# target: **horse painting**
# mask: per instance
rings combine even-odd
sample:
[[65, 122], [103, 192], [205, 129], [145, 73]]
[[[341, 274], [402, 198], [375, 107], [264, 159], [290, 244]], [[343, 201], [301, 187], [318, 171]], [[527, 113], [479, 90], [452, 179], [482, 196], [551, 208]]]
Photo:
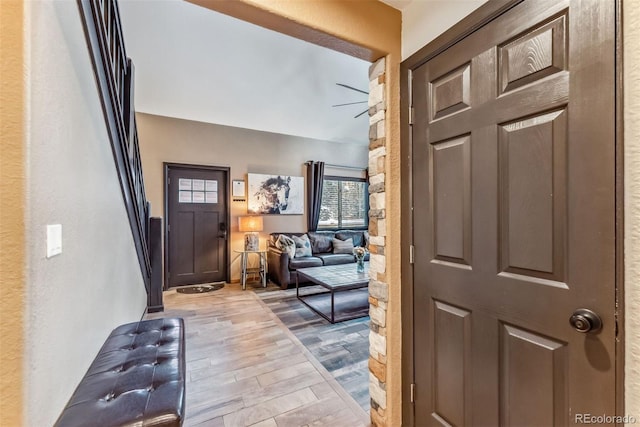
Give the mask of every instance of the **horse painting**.
[[284, 177], [278, 176], [275, 178], [270, 178], [263, 182], [259, 189], [254, 195], [255, 199], [258, 201], [260, 213], [268, 214], [279, 214], [286, 210], [288, 204], [288, 200], [290, 189], [290, 177]]
[[[250, 174], [250, 181], [249, 185], [250, 189], [249, 211], [253, 213], [268, 214], [279, 214], [302, 213], [298, 207], [299, 203], [297, 201], [292, 206], [290, 198], [292, 194], [300, 194], [297, 190], [292, 192], [292, 187], [293, 183], [292, 178], [302, 180], [301, 177]], [[258, 181], [252, 182], [252, 177], [259, 177]], [[299, 186], [302, 187], [302, 181]]]

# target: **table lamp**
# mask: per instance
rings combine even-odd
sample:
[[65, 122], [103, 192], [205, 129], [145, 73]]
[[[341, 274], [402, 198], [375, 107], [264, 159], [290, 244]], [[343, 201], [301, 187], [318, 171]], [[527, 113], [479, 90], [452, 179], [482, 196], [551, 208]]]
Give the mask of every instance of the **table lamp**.
[[263, 218], [260, 216], [238, 216], [239, 226], [239, 231], [245, 232], [244, 245], [244, 251], [259, 251], [259, 232], [263, 230]]

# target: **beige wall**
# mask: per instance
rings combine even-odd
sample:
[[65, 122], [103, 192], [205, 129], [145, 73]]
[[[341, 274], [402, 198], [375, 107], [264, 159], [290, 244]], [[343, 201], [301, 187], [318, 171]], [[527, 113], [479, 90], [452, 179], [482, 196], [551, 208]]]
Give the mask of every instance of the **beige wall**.
[[624, 3], [623, 15], [624, 65], [624, 116], [625, 208], [625, 240], [624, 244], [625, 256], [625, 359], [625, 413], [640, 419], [640, 310], [640, 239], [640, 50], [640, 2], [629, 1]]
[[417, 0], [406, 6], [402, 11], [402, 59], [405, 59], [427, 44], [487, 1], [488, 0]]
[[[27, 2], [26, 12], [27, 56], [25, 63], [27, 80], [26, 197], [27, 305], [25, 314], [26, 425], [39, 427], [53, 424], [110, 331], [120, 324], [141, 319], [146, 305], [146, 294], [121, 193], [76, 1], [48, 2]], [[46, 224], [63, 224], [62, 254], [46, 259], [45, 234]]]
[[0, 278], [2, 297], [0, 301], [0, 365], [2, 369], [0, 376], [0, 425], [19, 426], [23, 423], [24, 333], [23, 325], [25, 312], [25, 240], [24, 221], [25, 215], [24, 196], [25, 186], [24, 141], [24, 78], [23, 65], [24, 57], [23, 44], [24, 6], [22, 1], [0, 1], [0, 204]]
[[[305, 161], [312, 160], [324, 161], [331, 164], [367, 168], [368, 146], [350, 145], [232, 127], [138, 113], [137, 118], [145, 184], [147, 196], [152, 206], [152, 215], [164, 217], [164, 162], [230, 167], [230, 179], [247, 179], [247, 173], [282, 174], [297, 176], [306, 176]], [[306, 215], [264, 215], [264, 231], [260, 234], [261, 246], [265, 247], [268, 233], [279, 231], [302, 232], [307, 230]], [[240, 264], [233, 250], [243, 248], [243, 233], [238, 232], [238, 215], [247, 215], [247, 202], [231, 202], [231, 281], [240, 280]], [[353, 175], [353, 171], [341, 169], [327, 170], [327, 174]]]

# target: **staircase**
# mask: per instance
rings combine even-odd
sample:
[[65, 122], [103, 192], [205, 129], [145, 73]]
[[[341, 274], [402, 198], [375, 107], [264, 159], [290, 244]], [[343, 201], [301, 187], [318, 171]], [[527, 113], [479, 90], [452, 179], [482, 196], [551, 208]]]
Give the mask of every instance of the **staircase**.
[[[132, 61], [127, 57], [123, 37], [117, 0], [77, 0], [93, 65], [97, 87], [100, 96], [117, 172], [143, 278], [149, 296], [150, 292], [152, 270], [157, 274], [161, 269], [161, 265], [151, 265], [150, 246], [150, 207], [145, 195], [133, 100], [134, 88], [134, 67]], [[154, 238], [160, 238], [160, 230]], [[160, 260], [161, 256], [152, 258]]]

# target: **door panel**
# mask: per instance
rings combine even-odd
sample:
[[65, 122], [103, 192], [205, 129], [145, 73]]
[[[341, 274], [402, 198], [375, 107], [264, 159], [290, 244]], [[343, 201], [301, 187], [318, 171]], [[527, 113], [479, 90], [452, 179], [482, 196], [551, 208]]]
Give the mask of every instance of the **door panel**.
[[432, 120], [438, 119], [469, 107], [470, 103], [470, 64], [466, 64], [431, 83]]
[[206, 249], [210, 247], [214, 247], [218, 244], [219, 234], [219, 227], [224, 221], [220, 212], [203, 212], [203, 220], [202, 229], [203, 237], [202, 242], [203, 246], [200, 251], [201, 257], [200, 264], [203, 273], [213, 273], [224, 270], [224, 264], [221, 264], [220, 256], [204, 256], [208, 253]]
[[468, 377], [470, 368], [471, 330], [471, 313], [465, 310], [460, 309], [435, 300], [434, 305], [435, 345], [435, 413], [440, 422], [444, 420], [449, 420], [456, 425], [468, 425], [469, 420], [465, 421], [466, 410], [465, 405], [469, 403], [469, 384]]
[[431, 164], [433, 188], [433, 212], [435, 259], [469, 265], [471, 248], [470, 243], [471, 220], [470, 213], [470, 158], [469, 135], [456, 139], [431, 145]]
[[176, 241], [176, 247], [180, 249], [175, 251], [175, 256], [171, 261], [175, 260], [175, 262], [170, 262], [170, 270], [176, 277], [180, 276], [191, 275], [195, 274], [195, 212], [177, 212], [176, 223], [172, 226], [176, 231], [173, 237]]
[[568, 390], [566, 374], [567, 358], [566, 344], [510, 325], [501, 324], [501, 355], [500, 364], [502, 368], [500, 385], [501, 405], [501, 419], [504, 425], [524, 425], [541, 426], [566, 425], [568, 413], [566, 395]]
[[499, 126], [499, 158], [500, 182], [499, 203], [502, 208], [499, 221], [502, 225], [499, 251], [502, 255], [502, 270], [527, 276], [539, 277], [564, 283], [564, 257], [566, 213], [566, 109]]
[[[412, 131], [415, 265], [414, 270], [414, 353], [417, 394], [415, 410], [416, 425], [572, 425], [576, 413], [615, 414], [615, 170], [614, 3], [592, 0], [525, 1], [412, 71], [412, 95], [415, 119]], [[594, 309], [604, 320], [604, 328], [597, 334], [580, 334], [567, 321], [576, 308]]]
[[550, 23], [544, 24], [511, 42], [499, 47], [499, 57], [500, 65], [498, 69], [499, 75], [498, 80], [501, 84], [501, 94], [534, 82], [555, 73], [566, 70], [566, 20], [567, 14], [564, 10], [561, 15], [554, 19]]
[[167, 221], [168, 225], [167, 242], [167, 281], [168, 287], [227, 280], [227, 223], [229, 215], [227, 203], [228, 174], [226, 170], [191, 167], [184, 167], [167, 165], [167, 202], [168, 210]]

